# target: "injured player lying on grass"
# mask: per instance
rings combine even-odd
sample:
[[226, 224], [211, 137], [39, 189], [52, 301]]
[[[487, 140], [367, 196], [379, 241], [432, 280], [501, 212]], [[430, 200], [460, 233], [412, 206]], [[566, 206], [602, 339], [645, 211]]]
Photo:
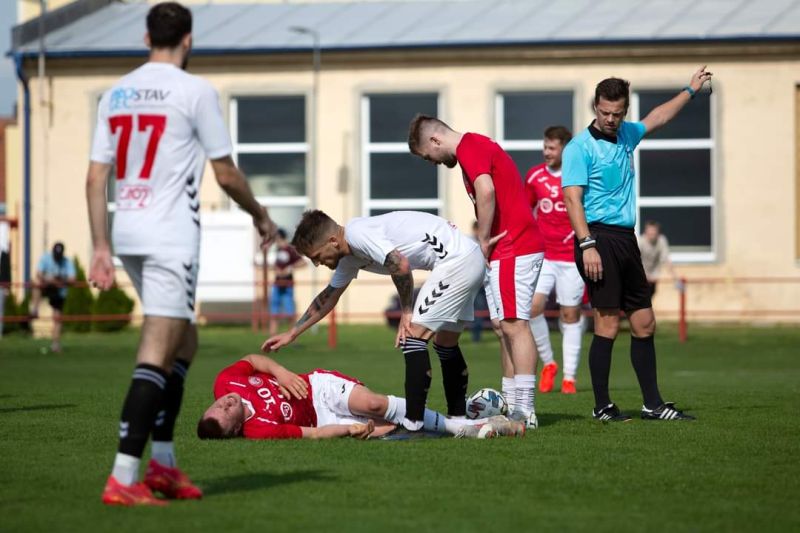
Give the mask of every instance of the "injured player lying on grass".
[[[318, 369], [306, 374], [294, 374], [269, 357], [254, 354], [247, 356], [221, 371], [214, 382], [214, 396], [216, 400], [204, 413], [197, 426], [197, 434], [202, 439], [219, 439], [241, 437], [253, 439], [328, 438], [349, 436], [362, 439], [379, 437], [392, 438], [392, 432], [405, 416], [406, 405], [403, 398], [379, 394], [369, 390], [357, 379], [332, 371]], [[496, 436], [523, 436], [525, 430], [524, 425], [501, 416], [478, 420], [454, 419], [426, 408], [423, 427], [430, 434], [452, 435], [459, 438], [488, 438]]]

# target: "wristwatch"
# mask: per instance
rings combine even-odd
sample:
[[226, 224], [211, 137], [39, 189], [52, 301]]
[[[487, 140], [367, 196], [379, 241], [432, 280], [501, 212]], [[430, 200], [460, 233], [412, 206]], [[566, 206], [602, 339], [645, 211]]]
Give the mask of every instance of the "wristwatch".
[[579, 249], [584, 250], [596, 247], [596, 236], [590, 234], [585, 237], [579, 241]]

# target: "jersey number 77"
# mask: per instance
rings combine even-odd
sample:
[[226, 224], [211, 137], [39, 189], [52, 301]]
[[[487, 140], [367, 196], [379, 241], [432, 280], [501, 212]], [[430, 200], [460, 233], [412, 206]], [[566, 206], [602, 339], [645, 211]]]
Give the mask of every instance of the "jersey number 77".
[[[117, 145], [116, 162], [116, 179], [121, 180], [125, 178], [126, 173], [128, 149], [132, 134], [136, 135], [140, 132], [145, 132], [150, 128], [150, 134], [146, 149], [144, 161], [139, 175], [139, 179], [149, 179], [155, 158], [157, 148], [166, 126], [166, 115], [138, 114], [136, 115], [117, 115], [109, 118], [109, 123], [112, 134], [119, 130], [120, 134]], [[136, 122], [136, 130], [134, 130], [134, 122]]]

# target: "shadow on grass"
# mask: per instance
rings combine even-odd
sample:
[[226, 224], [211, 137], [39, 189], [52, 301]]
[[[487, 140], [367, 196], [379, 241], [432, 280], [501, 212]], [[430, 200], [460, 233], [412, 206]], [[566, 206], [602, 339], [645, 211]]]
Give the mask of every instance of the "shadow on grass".
[[15, 407], [8, 407], [0, 408], [0, 414], [19, 412], [39, 411], [48, 410], [64, 409], [77, 407], [77, 404], [42, 404], [40, 405], [35, 405]]
[[324, 471], [316, 470], [301, 470], [290, 472], [281, 473], [259, 472], [225, 476], [201, 482], [205, 496], [243, 492], [265, 489], [300, 482], [334, 482], [339, 478]]
[[549, 425], [553, 425], [563, 421], [584, 420], [588, 419], [591, 417], [572, 414], [552, 413], [537, 413], [537, 417], [539, 421], [539, 426]]

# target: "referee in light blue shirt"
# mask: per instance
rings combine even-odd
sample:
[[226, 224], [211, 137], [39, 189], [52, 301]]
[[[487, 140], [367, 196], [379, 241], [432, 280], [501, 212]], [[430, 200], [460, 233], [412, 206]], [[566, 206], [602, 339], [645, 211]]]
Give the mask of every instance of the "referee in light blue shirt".
[[618, 332], [620, 309], [625, 312], [631, 324], [631, 358], [643, 396], [642, 418], [656, 420], [690, 420], [694, 418], [677, 410], [672, 402], [664, 402], [658, 390], [654, 341], [655, 321], [649, 290], [634, 230], [636, 214], [635, 176], [633, 152], [643, 137], [669, 123], [713, 75], [703, 67], [693, 74], [689, 84], [670, 100], [652, 110], [641, 122], [625, 122], [629, 101], [629, 82], [618, 78], [607, 78], [596, 86], [594, 101], [595, 120], [566, 146], [563, 152], [562, 184], [566, 206], [575, 235], [575, 257], [577, 265], [587, 285], [594, 313], [595, 332], [589, 353], [589, 362], [595, 401], [594, 418], [603, 421], [629, 421], [631, 417], [621, 412], [610, 398], [608, 386], [613, 345]]

